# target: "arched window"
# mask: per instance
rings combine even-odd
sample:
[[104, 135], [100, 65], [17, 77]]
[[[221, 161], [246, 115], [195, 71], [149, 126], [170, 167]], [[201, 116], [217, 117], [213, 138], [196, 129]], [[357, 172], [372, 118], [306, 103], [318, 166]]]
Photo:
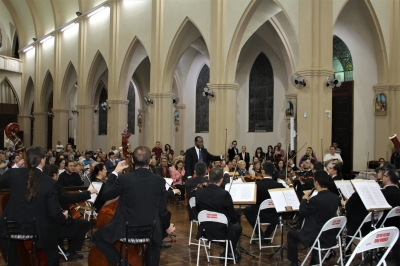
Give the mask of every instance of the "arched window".
[[272, 67], [267, 57], [262, 53], [260, 53], [253, 64], [250, 74], [249, 81], [249, 125], [248, 132], [273, 132], [273, 115], [274, 93], [274, 79]]
[[107, 92], [105, 88], [102, 88], [99, 99], [99, 105], [98, 103], [99, 109], [99, 130], [98, 134], [101, 135], [107, 135], [107, 126], [108, 120], [107, 122], [108, 113], [108, 109], [105, 107], [101, 107], [101, 104], [107, 100], [108, 96]]
[[332, 67], [334, 68], [335, 72], [335, 78], [341, 81], [340, 82], [353, 80], [353, 64], [351, 54], [346, 44], [338, 37], [334, 35], [333, 38], [333, 58]]
[[204, 65], [200, 72], [197, 80], [196, 89], [196, 126], [195, 133], [209, 132], [209, 99], [203, 96], [203, 92], [206, 85], [209, 81], [210, 77], [210, 70], [208, 66]]
[[128, 90], [127, 100], [129, 101], [128, 106], [128, 129], [133, 135], [135, 132], [135, 90], [134, 86], [132, 82], [130, 82]]

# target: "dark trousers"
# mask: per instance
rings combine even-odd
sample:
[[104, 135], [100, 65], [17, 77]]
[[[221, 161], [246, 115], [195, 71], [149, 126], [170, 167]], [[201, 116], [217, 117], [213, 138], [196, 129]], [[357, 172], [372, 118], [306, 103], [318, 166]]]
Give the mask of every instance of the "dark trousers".
[[[293, 263], [298, 263], [298, 245], [300, 242], [300, 232], [296, 231], [290, 231], [287, 236], [288, 246], [288, 260], [289, 260]], [[311, 260], [314, 264], [319, 262], [319, 257], [318, 252], [319, 251], [313, 250], [311, 256]]]
[[[115, 246], [113, 245], [116, 243], [109, 243], [104, 239], [103, 232], [104, 228], [102, 228], [98, 230], [92, 235], [92, 240], [93, 242], [106, 258], [110, 266], [111, 265], [117, 265], [120, 261], [120, 257], [119, 252]], [[153, 242], [151, 245], [151, 265], [150, 263], [147, 265], [154, 266], [152, 265], [157, 266], [159, 265], [160, 256], [160, 252], [161, 246], [159, 245], [155, 245]]]
[[[15, 255], [17, 251], [16, 248], [16, 241], [9, 241], [8, 238], [0, 238], [0, 245], [2, 249], [6, 255], [7, 256], [9, 248], [10, 248], [10, 259], [9, 257], [10, 261], [6, 265], [11, 266], [18, 265], [18, 255], [17, 253], [16, 260], [14, 260]], [[56, 266], [59, 265], [59, 259], [58, 248], [59, 247], [56, 246], [49, 248], [42, 248], [46, 255], [46, 265], [52, 265]], [[36, 257], [38, 257], [38, 251], [36, 251]], [[5, 260], [7, 259], [6, 257]]]
[[231, 235], [232, 246], [235, 251], [236, 249], [236, 247], [242, 232], [242, 226], [238, 224], [235, 224], [231, 226], [230, 237]]
[[[254, 228], [257, 220], [258, 210], [260, 208], [255, 205], [250, 205], [244, 209], [244, 214], [246, 218], [250, 225]], [[265, 237], [270, 237], [278, 223], [279, 222], [275, 219], [272, 220], [264, 218], [262, 213], [260, 213], [260, 217], [261, 223], [270, 223], [264, 233], [263, 233], [261, 229], [261, 234]], [[258, 236], [258, 229], [256, 229], [256, 233]]]
[[64, 238], [68, 238], [68, 247], [67, 251], [73, 253], [82, 249], [83, 243], [85, 239], [86, 234], [88, 231], [90, 227], [90, 222], [86, 220], [80, 219], [72, 219], [70, 225], [62, 225], [58, 227], [57, 238], [58, 236], [58, 242], [60, 246], [60, 247], [64, 247], [64, 241], [63, 243]]

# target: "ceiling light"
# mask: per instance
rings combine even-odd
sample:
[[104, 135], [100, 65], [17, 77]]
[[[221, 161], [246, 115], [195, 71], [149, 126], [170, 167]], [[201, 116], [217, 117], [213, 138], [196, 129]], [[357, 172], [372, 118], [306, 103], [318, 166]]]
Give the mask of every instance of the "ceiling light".
[[76, 25], [76, 22], [72, 22], [74, 23], [71, 23], [63, 28], [62, 27], [61, 32], [63, 32], [71, 28]]
[[87, 15], [88, 18], [92, 16], [105, 9], [107, 7], [103, 5], [103, 6], [100, 7], [91, 12]]
[[53, 35], [50, 35], [44, 38], [45, 39], [40, 40], [40, 43], [43, 43], [53, 38]]
[[26, 52], [34, 48], [34, 46], [31, 46], [27, 47], [27, 48], [22, 51], [25, 52]]

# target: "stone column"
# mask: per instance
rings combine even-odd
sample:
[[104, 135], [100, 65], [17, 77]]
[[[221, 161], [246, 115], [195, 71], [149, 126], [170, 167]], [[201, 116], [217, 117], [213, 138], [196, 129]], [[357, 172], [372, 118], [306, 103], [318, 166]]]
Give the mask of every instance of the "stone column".
[[114, 144], [116, 147], [121, 146], [121, 134], [127, 127], [127, 116], [128, 106], [129, 100], [107, 100], [108, 105], [111, 107], [108, 114], [108, 122], [109, 126], [107, 132], [107, 148], [111, 148]]
[[31, 119], [29, 115], [18, 115], [18, 123], [20, 127], [20, 131], [23, 131], [23, 142], [25, 147], [27, 147], [31, 146], [30, 140], [31, 138]]
[[146, 108], [142, 108], [144, 109], [138, 109], [138, 114], [142, 116], [141, 120], [142, 122], [142, 126], [137, 126], [139, 127], [138, 134], [139, 134], [138, 138], [138, 142], [137, 146], [143, 145], [147, 145], [147, 137], [148, 121], [147, 123], [148, 109]]
[[46, 112], [33, 112], [34, 118], [35, 116], [34, 125], [34, 132], [33, 145], [37, 145], [42, 146], [46, 148], [47, 144], [47, 125], [48, 113]]
[[69, 110], [65, 109], [57, 109], [53, 108], [54, 117], [53, 122], [53, 140], [52, 142], [54, 147], [56, 145], [57, 141], [61, 141], [61, 143], [67, 143], [68, 141], [68, 130], [69, 114]]
[[94, 111], [95, 105], [77, 105], [76, 107], [78, 111], [77, 124], [77, 136], [75, 142], [78, 150], [89, 150], [93, 149], [94, 126]]

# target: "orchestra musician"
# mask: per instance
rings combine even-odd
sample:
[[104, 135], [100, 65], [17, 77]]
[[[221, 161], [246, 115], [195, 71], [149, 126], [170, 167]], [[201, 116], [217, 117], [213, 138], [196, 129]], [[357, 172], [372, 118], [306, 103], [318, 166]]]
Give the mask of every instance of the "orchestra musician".
[[[58, 199], [56, 183], [53, 179], [42, 172], [45, 162], [45, 149], [40, 146], [32, 146], [27, 151], [27, 162], [28, 168], [14, 168], [10, 169], [0, 177], [0, 187], [8, 186], [10, 190], [10, 198], [6, 208], [1, 215], [0, 224], [0, 238], [3, 251], [7, 252], [9, 244], [7, 239], [6, 224], [5, 218], [11, 221], [26, 222], [32, 222], [35, 218], [38, 238], [36, 242], [38, 247], [45, 252], [47, 265], [59, 265], [59, 257], [57, 245], [57, 239], [55, 229], [56, 223], [62, 224], [68, 218], [68, 211], [61, 209]], [[7, 265], [13, 265], [11, 261]]]
[[[285, 187], [283, 185], [273, 180], [272, 178], [275, 168], [273, 164], [268, 162], [263, 165], [262, 170], [263, 180], [256, 180], [257, 190], [257, 195], [256, 204], [247, 206], [244, 210], [244, 214], [246, 218], [250, 225], [254, 228], [257, 218], [258, 211], [261, 204], [264, 200], [271, 198], [268, 189], [283, 188]], [[260, 211], [260, 218], [262, 223], [271, 223], [266, 230], [265, 233], [261, 233], [264, 238], [268, 238], [274, 230], [279, 221], [279, 216], [274, 208], [271, 208]]]
[[105, 201], [113, 199], [119, 196], [119, 202], [113, 219], [104, 227], [96, 231], [92, 237], [93, 242], [104, 255], [110, 265], [128, 265], [125, 260], [120, 260], [119, 252], [114, 245], [119, 239], [125, 237], [126, 233], [124, 224], [128, 221], [131, 225], [145, 225], [152, 224], [155, 220], [155, 226], [151, 246], [151, 265], [159, 265], [160, 251], [165, 230], [169, 234], [173, 233], [175, 227], [169, 223], [170, 214], [166, 207], [167, 199], [167, 192], [165, 188], [166, 181], [161, 177], [152, 173], [149, 169], [151, 154], [150, 148], [143, 146], [138, 146], [133, 153], [133, 160], [135, 164], [135, 171], [121, 175], [122, 170], [128, 167], [124, 161], [118, 163], [116, 168], [108, 178], [102, 197]]
[[185, 157], [185, 169], [184, 182], [187, 179], [192, 177], [194, 173], [195, 164], [198, 162], [204, 162], [207, 166], [209, 162], [210, 161], [219, 161], [223, 159], [223, 156], [215, 156], [209, 153], [204, 147], [203, 142], [203, 138], [200, 136], [196, 136], [194, 142], [195, 142], [195, 146], [186, 150]]
[[245, 161], [246, 165], [246, 169], [249, 170], [250, 162], [250, 156], [248, 152], [246, 152], [246, 146], [242, 146], [241, 151], [240, 155], [239, 153], [240, 160], [241, 160]]
[[[209, 174], [209, 184], [206, 188], [198, 189], [196, 192], [196, 208], [198, 213], [203, 210], [207, 210], [224, 214], [228, 220], [228, 230], [224, 224], [211, 223], [209, 224], [205, 223], [200, 225], [199, 228], [197, 238], [201, 238], [203, 231], [203, 227], [205, 230], [207, 239], [211, 240], [216, 239], [226, 239], [228, 234], [228, 239], [232, 241], [232, 245], [236, 261], [240, 260], [240, 253], [236, 250], [236, 246], [242, 231], [242, 227], [237, 223], [240, 216], [235, 212], [232, 198], [228, 191], [219, 188], [223, 181], [223, 170], [220, 168], [212, 168]], [[225, 250], [224, 252], [221, 254], [225, 254]], [[229, 248], [229, 253], [231, 253]]]
[[[305, 195], [303, 196], [298, 213], [306, 220], [300, 232], [296, 231], [290, 231], [287, 236], [288, 246], [288, 258], [291, 262], [290, 266], [298, 266], [298, 243], [302, 243], [306, 247], [310, 247], [315, 240], [324, 224], [336, 215], [338, 196], [330, 192], [327, 188], [329, 177], [325, 171], [320, 170], [315, 172], [314, 179], [314, 184], [318, 194], [311, 198]], [[324, 247], [331, 246], [336, 242], [334, 230], [331, 230], [324, 233], [320, 240], [322, 249]], [[319, 260], [318, 251], [313, 250], [310, 265], [319, 264]]]
[[318, 162], [318, 160], [316, 156], [315, 156], [312, 148], [310, 147], [308, 147], [305, 155], [302, 156], [299, 161], [299, 165], [301, 165], [303, 161], [309, 159], [310, 161], [313, 160], [316, 162]]
[[[58, 240], [58, 245], [62, 248], [64, 252], [67, 257], [68, 261], [76, 259], [82, 259], [84, 256], [75, 252], [82, 249], [82, 247], [85, 237], [90, 227], [90, 222], [86, 220], [82, 219], [73, 219], [70, 210], [69, 213], [69, 217], [63, 225], [58, 225], [56, 229]], [[90, 195], [99, 192], [94, 187], [89, 190], [84, 192], [71, 194], [66, 191], [63, 187], [57, 184], [57, 192], [60, 205], [62, 209], [69, 209], [69, 204], [72, 204], [90, 199]], [[57, 182], [58, 177], [58, 173], [59, 167], [53, 164], [53, 165], [48, 164], [43, 167], [43, 173], [51, 177]], [[64, 251], [64, 238], [68, 238], [68, 249]]]
[[232, 160], [235, 156], [239, 154], [239, 152], [237, 148], [237, 142], [235, 139], [231, 144], [227, 152], [228, 152], [229, 161], [230, 160]]
[[91, 183], [95, 182], [104, 184], [102, 185], [94, 203], [92, 204], [95, 208], [96, 212], [99, 212], [105, 203], [106, 202], [102, 197], [104, 189], [104, 185], [107, 181], [107, 171], [106, 166], [102, 163], [97, 163], [94, 167], [92, 172], [91, 175]]

